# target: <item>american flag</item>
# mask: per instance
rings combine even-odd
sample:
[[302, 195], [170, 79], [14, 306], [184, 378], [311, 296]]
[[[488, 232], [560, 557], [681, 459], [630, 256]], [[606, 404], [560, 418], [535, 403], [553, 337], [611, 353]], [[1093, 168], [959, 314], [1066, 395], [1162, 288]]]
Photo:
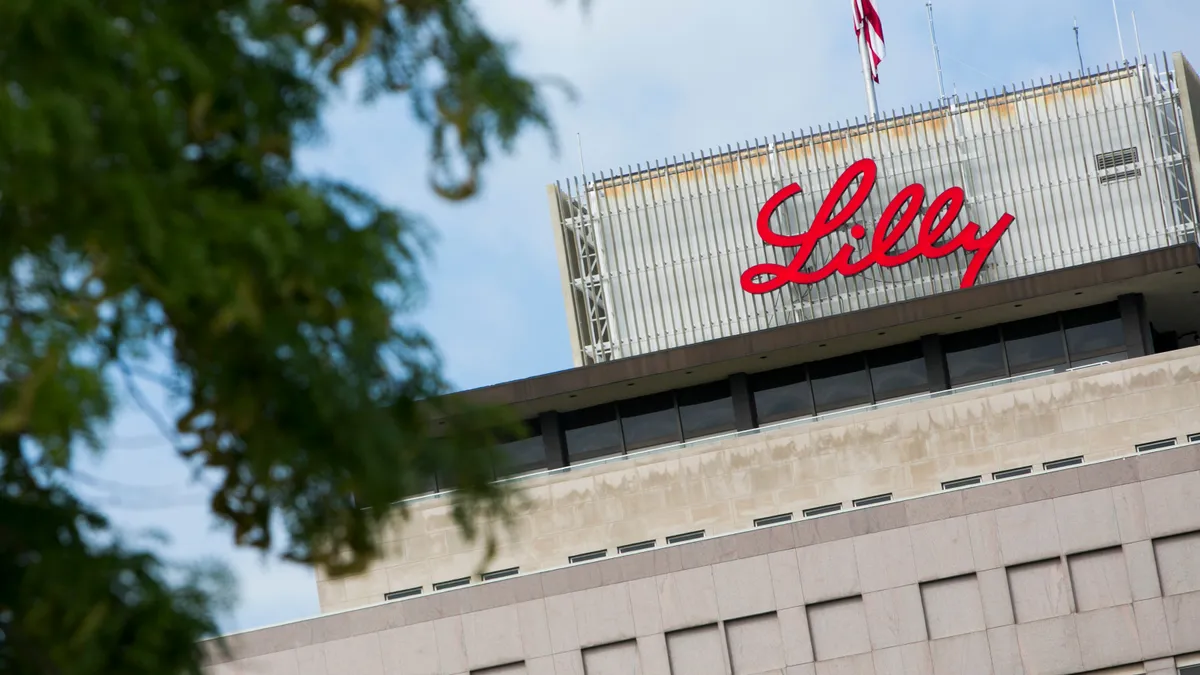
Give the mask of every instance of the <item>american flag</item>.
[[855, 34], [861, 43], [863, 39], [861, 31], [866, 30], [866, 44], [870, 54], [871, 77], [878, 84], [878, 67], [884, 56], [884, 39], [881, 21], [876, 11], [872, 0], [853, 0]]

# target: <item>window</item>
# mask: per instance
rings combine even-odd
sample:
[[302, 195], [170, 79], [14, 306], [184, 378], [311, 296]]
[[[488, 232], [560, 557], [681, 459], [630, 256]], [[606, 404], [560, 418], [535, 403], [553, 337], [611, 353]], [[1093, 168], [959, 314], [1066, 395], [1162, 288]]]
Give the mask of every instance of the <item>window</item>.
[[676, 392], [684, 441], [735, 429], [734, 411], [728, 379], [717, 382], [688, 388]]
[[1014, 468], [993, 473], [993, 480], [1001, 480], [1029, 474], [1032, 474], [1032, 466], [1026, 466], [1022, 467]]
[[1134, 447], [1137, 452], [1148, 452], [1167, 448], [1175, 446], [1177, 442], [1175, 438], [1172, 438], [1139, 444]]
[[434, 583], [432, 588], [436, 591], [446, 590], [459, 587], [465, 586], [470, 583], [470, 576], [441, 582]]
[[978, 484], [981, 484], [981, 476], [974, 476], [943, 482], [942, 487], [943, 490], [950, 490]]
[[1193, 665], [1180, 668], [1179, 675], [1200, 675], [1200, 665]]
[[892, 493], [887, 493], [885, 494], [876, 495], [853, 500], [853, 505], [856, 507], [863, 507], [888, 502], [892, 500]]
[[928, 374], [923, 351], [919, 342], [914, 342], [869, 352], [867, 358], [874, 398], [877, 401], [908, 396], [928, 391]]
[[1200, 442], [1200, 433], [1196, 433], [1192, 434], [1189, 434], [1187, 437], [1189, 443]]
[[537, 420], [531, 420], [526, 422], [528, 436], [522, 439], [512, 441], [501, 444], [499, 449], [503, 457], [502, 464], [496, 470], [496, 478], [500, 478], [533, 472], [546, 468], [546, 453], [540, 429], [540, 425]]
[[820, 413], [871, 403], [872, 399], [871, 385], [862, 355], [852, 355], [809, 364], [808, 371], [811, 379], [816, 411]]
[[702, 538], [705, 534], [705, 530], [699, 530], [670, 536], [666, 538], [666, 544], [675, 544], [695, 540]]
[[623, 453], [620, 429], [616, 414], [616, 407], [610, 404], [565, 413], [562, 417], [569, 461], [573, 464], [589, 460]]
[[830, 513], [836, 512], [841, 510], [841, 503], [835, 503], [803, 510], [803, 517], [812, 517]]
[[1073, 366], [1079, 361], [1104, 354], [1123, 351], [1125, 347], [1124, 334], [1118, 305], [1114, 302], [1065, 312], [1062, 316], [1067, 342], [1068, 353]]
[[618, 547], [618, 553], [621, 554], [630, 553], [650, 549], [655, 547], [655, 540], [648, 540], [640, 542], [624, 545]]
[[787, 513], [756, 519], [753, 521], [754, 527], [760, 527], [787, 522], [792, 520], [792, 513]]
[[422, 587], [416, 587], [402, 590], [389, 592], [385, 594], [385, 600], [388, 601], [402, 599], [422, 594]]
[[1076, 456], [1074, 457], [1066, 458], [1044, 463], [1044, 470], [1053, 470], [1067, 467], [1082, 464], [1083, 460], [1083, 456]]
[[662, 393], [620, 402], [618, 407], [623, 438], [626, 452], [648, 447], [678, 442], [681, 440], [678, 414], [672, 392]]
[[756, 411], [758, 424], [762, 425], [793, 418], [812, 415], [815, 411], [811, 387], [804, 366], [796, 366], [753, 375], [749, 378]]
[[604, 558], [607, 554], [607, 550], [599, 550], [595, 551], [569, 556], [569, 563], [573, 564], [586, 562]]
[[1003, 326], [1002, 331], [1009, 372], [1013, 375], [1050, 368], [1067, 362], [1064, 341], [1058, 315], [1049, 315], [1011, 323]]
[[1007, 372], [999, 332], [995, 326], [946, 336], [944, 342], [945, 356], [952, 386], [959, 386], [987, 380], [1007, 377]]
[[509, 568], [483, 573], [481, 577], [483, 581], [489, 581], [517, 575], [520, 572], [518, 566]]

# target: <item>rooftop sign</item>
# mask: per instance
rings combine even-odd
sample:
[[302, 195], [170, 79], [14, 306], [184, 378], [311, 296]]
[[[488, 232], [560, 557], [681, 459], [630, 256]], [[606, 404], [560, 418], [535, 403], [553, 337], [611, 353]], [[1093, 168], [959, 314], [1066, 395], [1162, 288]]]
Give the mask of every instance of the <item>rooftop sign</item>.
[[[894, 250], [915, 221], [924, 203], [926, 191], [921, 184], [913, 184], [904, 188], [888, 203], [873, 231], [868, 250], [855, 260], [851, 259], [862, 251], [852, 243], [844, 244], [825, 265], [811, 272], [804, 271], [819, 242], [852, 220], [867, 199], [876, 182], [877, 166], [873, 159], [865, 158], [857, 161], [843, 172], [824, 199], [808, 231], [797, 235], [780, 234], [771, 230], [770, 218], [786, 200], [803, 191], [799, 184], [793, 183], [779, 190], [760, 209], [756, 224], [758, 236], [770, 246], [798, 249], [790, 264], [762, 263], [751, 266], [742, 273], [740, 281], [744, 291], [754, 294], [770, 293], [789, 283], [808, 285], [822, 281], [836, 273], [850, 278], [876, 265], [886, 268], [901, 266], [921, 257], [936, 259], [948, 256], [960, 249], [973, 254], [961, 278], [960, 288], [973, 286], [980, 271], [1014, 218], [1006, 212], [986, 233], [973, 221], [946, 242], [940, 243], [958, 217], [965, 200], [963, 187], [951, 187], [934, 198], [917, 226], [917, 242], [910, 250]], [[855, 223], [850, 228], [851, 238], [860, 241], [867, 238], [865, 225]], [[834, 212], [844, 196], [852, 191], [848, 203], [840, 211]]]

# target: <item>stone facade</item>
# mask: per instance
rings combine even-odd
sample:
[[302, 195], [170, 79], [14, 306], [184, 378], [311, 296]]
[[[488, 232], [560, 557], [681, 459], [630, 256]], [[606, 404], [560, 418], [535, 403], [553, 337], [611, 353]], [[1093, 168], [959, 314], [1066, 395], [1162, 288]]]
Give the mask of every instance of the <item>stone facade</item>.
[[[896, 499], [937, 492], [944, 481], [979, 475], [988, 484], [994, 472], [1028, 465], [1040, 473], [1044, 463], [1081, 454], [1088, 463], [1131, 454], [1136, 445], [1171, 438], [1183, 443], [1190, 434], [1200, 433], [1200, 348], [1194, 348], [818, 420], [635, 455], [616, 461], [524, 478], [517, 482], [528, 501], [488, 569], [519, 567], [523, 573], [563, 566], [571, 555], [605, 548], [613, 556], [618, 546], [653, 539], [661, 546], [666, 536], [702, 529], [710, 536], [748, 529], [755, 519], [790, 512], [799, 520], [803, 510], [840, 501], [848, 509], [853, 500], [888, 492]], [[421, 586], [427, 594], [433, 583], [468, 576], [479, 577], [482, 544], [462, 541], [452, 523], [448, 498], [438, 497], [410, 503], [410, 519], [388, 530], [385, 556], [364, 574], [347, 578], [317, 578], [322, 612], [337, 611], [379, 603], [387, 592]]]
[[[1089, 673], [1166, 675], [1197, 661], [1187, 654], [1200, 651], [1200, 445], [1191, 444], [656, 549], [325, 616], [226, 638], [227, 653], [208, 643], [210, 675], [893, 675], [1066, 675]], [[1108, 417], [1134, 411], [1132, 401], [1156, 389], [1177, 387], [1185, 369], [1165, 368], [1154, 386], [1145, 382], [1155, 370], [1116, 368], [1050, 384], [1083, 397], [1067, 408], [1113, 399], [1103, 382], [1130, 389], [1121, 405], [1106, 406]]]

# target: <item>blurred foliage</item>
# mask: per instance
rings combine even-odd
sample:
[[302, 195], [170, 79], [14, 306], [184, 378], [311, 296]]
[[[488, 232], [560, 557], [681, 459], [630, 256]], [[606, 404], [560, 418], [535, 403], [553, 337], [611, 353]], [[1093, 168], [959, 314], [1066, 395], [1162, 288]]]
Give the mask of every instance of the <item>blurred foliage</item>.
[[448, 199], [466, 199], [477, 190], [481, 166], [528, 127], [550, 129], [540, 85], [513, 72], [507, 50], [481, 26], [466, 0], [6, 0], [0, 3], [0, 530], [0, 672], [73, 675], [199, 673], [199, 638], [215, 631], [214, 614], [228, 606], [228, 577], [219, 570], [178, 570], [124, 543], [99, 513], [70, 489], [81, 449], [103, 452], [102, 438], [127, 386], [134, 393], [151, 357], [163, 350], [171, 363], [168, 387], [181, 415], [161, 421], [182, 458], [220, 480], [211, 497], [211, 511], [230, 528], [237, 543], [340, 574], [361, 570], [378, 552], [376, 535], [397, 498], [419, 492], [437, 474], [454, 483], [454, 516], [468, 537], [494, 538], [489, 522], [503, 522], [511, 511], [506, 492], [489, 482], [499, 461], [494, 441], [513, 427], [507, 413], [448, 397], [434, 347], [406, 315], [421, 298], [420, 265], [428, 240], [412, 219], [345, 183], [302, 175], [293, 161], [297, 148], [319, 137], [321, 112], [334, 95], [405, 96], [428, 131], [431, 188]]

